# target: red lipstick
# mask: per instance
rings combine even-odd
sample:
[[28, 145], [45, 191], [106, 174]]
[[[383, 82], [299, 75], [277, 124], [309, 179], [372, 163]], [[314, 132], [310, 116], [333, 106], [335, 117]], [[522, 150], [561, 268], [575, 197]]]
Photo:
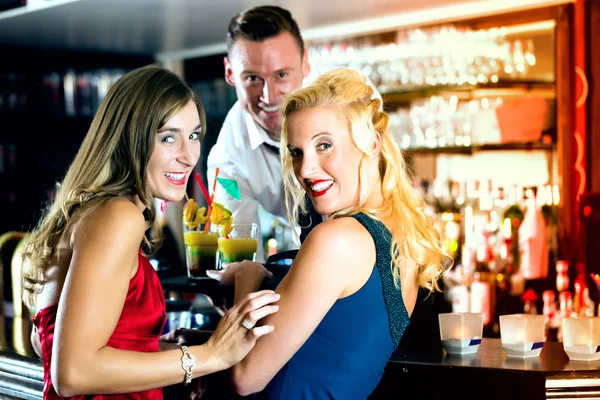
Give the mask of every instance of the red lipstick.
[[312, 197], [319, 197], [324, 195], [333, 187], [333, 183], [325, 189], [317, 191], [312, 190], [311, 186], [324, 182], [331, 182], [331, 180], [316, 180], [309, 183], [309, 189], [311, 193]]

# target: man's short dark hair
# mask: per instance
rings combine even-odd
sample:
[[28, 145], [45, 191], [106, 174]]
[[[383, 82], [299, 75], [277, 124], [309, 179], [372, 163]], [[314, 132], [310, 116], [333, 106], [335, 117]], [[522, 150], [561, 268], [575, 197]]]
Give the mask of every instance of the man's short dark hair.
[[245, 10], [233, 18], [229, 25], [227, 35], [227, 52], [229, 53], [234, 43], [239, 39], [245, 39], [260, 42], [266, 39], [277, 35], [282, 32], [287, 31], [294, 37], [299, 47], [301, 54], [304, 54], [304, 43], [298, 25], [288, 10], [275, 6], [260, 6]]

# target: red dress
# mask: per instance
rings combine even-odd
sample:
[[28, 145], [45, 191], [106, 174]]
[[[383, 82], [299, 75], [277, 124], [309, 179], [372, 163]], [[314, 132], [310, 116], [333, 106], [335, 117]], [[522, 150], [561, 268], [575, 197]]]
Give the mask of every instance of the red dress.
[[[108, 341], [107, 346], [119, 349], [143, 352], [159, 352], [159, 339], [166, 320], [165, 302], [161, 284], [148, 259], [139, 252], [139, 269], [130, 281], [127, 296], [117, 326]], [[52, 305], [38, 311], [33, 320], [37, 328], [41, 346], [44, 371], [44, 399], [63, 399], [55, 392], [51, 379], [50, 371], [53, 340], [57, 311], [57, 305]], [[127, 394], [80, 396], [69, 397], [69, 399], [126, 399], [163, 400], [162, 388], [150, 390]]]

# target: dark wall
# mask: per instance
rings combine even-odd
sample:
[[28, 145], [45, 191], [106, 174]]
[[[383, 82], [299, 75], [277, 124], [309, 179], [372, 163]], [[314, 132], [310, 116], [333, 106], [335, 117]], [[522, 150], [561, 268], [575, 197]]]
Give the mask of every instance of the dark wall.
[[[42, 209], [52, 195], [56, 182], [61, 180], [87, 132], [97, 105], [97, 99], [93, 95], [93, 81], [103, 73], [116, 75], [155, 61], [150, 57], [127, 56], [119, 54], [77, 52], [1, 46], [2, 61], [0, 65], [0, 188], [0, 233], [11, 230], [29, 231], [40, 217]], [[64, 79], [69, 70], [75, 79], [73, 103], [65, 99]]]
[[[219, 55], [208, 56], [185, 60], [184, 65], [184, 73], [186, 81], [189, 83], [201, 100], [205, 109], [207, 117], [207, 133], [202, 143], [200, 159], [197, 166], [197, 170], [202, 178], [205, 184], [207, 184], [206, 173], [206, 167], [208, 154], [215, 143], [227, 113], [236, 100], [235, 89], [226, 83], [224, 76], [224, 66], [223, 61], [226, 54], [217, 54]], [[198, 201], [203, 202], [202, 196], [197, 192], [196, 185], [192, 185], [192, 191], [194, 189], [195, 197]]]

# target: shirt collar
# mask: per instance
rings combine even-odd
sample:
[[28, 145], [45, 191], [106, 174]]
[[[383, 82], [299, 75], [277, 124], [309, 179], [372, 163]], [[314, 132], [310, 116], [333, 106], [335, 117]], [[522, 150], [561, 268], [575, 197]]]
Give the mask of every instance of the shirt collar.
[[254, 150], [264, 143], [280, 148], [280, 142], [274, 140], [270, 138], [266, 131], [254, 121], [252, 117], [249, 113], [244, 111], [245, 117], [245, 121], [250, 142], [250, 145], [253, 151]]

